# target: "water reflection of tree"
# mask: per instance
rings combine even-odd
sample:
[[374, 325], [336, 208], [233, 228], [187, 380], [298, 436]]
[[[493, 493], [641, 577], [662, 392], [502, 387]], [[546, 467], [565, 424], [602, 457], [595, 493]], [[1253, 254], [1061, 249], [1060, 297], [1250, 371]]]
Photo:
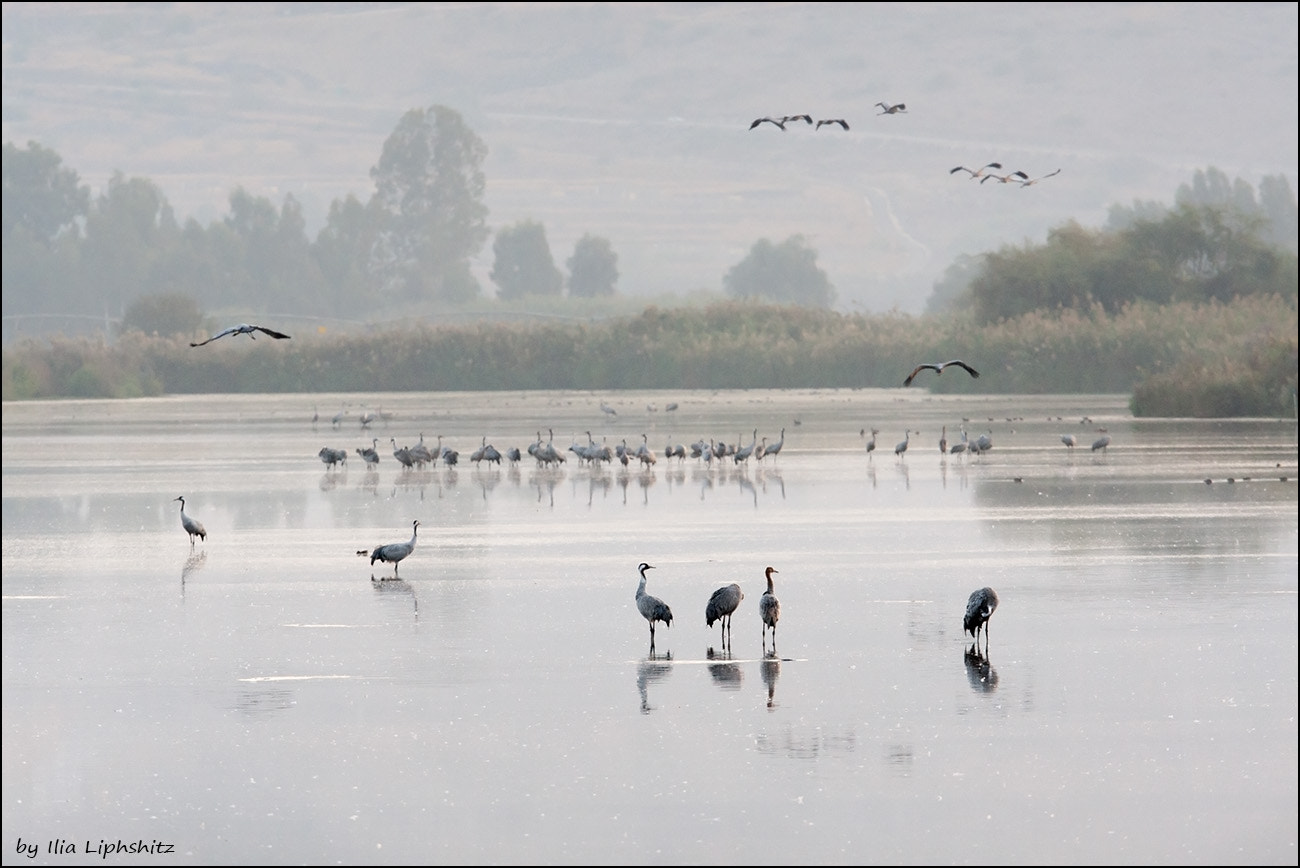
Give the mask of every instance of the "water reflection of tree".
[[972, 644], [964, 653], [964, 662], [971, 688], [977, 692], [990, 693], [996, 691], [998, 684], [998, 675], [996, 669], [992, 665], [987, 654], [981, 651], [976, 644]]
[[673, 666], [668, 662], [658, 662], [662, 661], [671, 661], [671, 651], [661, 656], [651, 654], [646, 660], [639, 663], [637, 675], [637, 685], [641, 699], [641, 713], [647, 713], [653, 709], [648, 700], [648, 685], [664, 680], [671, 672]]

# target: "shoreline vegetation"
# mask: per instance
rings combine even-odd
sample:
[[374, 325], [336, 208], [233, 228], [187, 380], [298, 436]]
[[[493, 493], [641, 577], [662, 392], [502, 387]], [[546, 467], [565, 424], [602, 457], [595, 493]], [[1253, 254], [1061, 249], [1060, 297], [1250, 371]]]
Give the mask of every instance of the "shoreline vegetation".
[[845, 314], [803, 307], [728, 301], [702, 307], [647, 307], [638, 314], [595, 321], [505, 323], [480, 320], [432, 326], [417, 322], [359, 334], [295, 334], [293, 341], [249, 341], [240, 336], [200, 349], [188, 345], [207, 334], [163, 337], [132, 330], [116, 337], [24, 338], [3, 350], [2, 398], [7, 401], [65, 398], [128, 398], [201, 393], [301, 393], [367, 391], [432, 391], [808, 388], [898, 388], [916, 364], [960, 358], [982, 371], [979, 381], [966, 376], [931, 377], [918, 387], [937, 393], [1127, 393], [1134, 416], [1225, 417], [1294, 417], [1297, 385], [1297, 309], [1278, 295], [1252, 295], [1221, 302], [1155, 304], [1136, 301], [1111, 314], [1102, 309], [1038, 311], [984, 326], [962, 314]]

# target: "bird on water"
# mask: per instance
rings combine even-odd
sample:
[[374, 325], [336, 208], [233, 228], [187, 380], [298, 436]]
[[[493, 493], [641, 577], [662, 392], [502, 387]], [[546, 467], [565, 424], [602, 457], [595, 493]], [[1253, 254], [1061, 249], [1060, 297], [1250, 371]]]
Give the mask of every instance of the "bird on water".
[[173, 500], [180, 502], [180, 514], [182, 526], [189, 536], [192, 545], [194, 545], [196, 537], [206, 541], [206, 531], [202, 523], [190, 516], [185, 511], [185, 500], [183, 496], [179, 496]]
[[780, 572], [769, 565], [765, 571], [767, 584], [766, 589], [759, 602], [759, 613], [763, 625], [762, 636], [764, 650], [766, 650], [766, 634], [769, 627], [772, 631], [772, 649], [775, 654], [775, 636], [777, 624], [780, 617], [780, 603], [774, 592], [772, 575]]
[[943, 363], [927, 363], [918, 365], [908, 376], [904, 383], [904, 387], [910, 386], [917, 375], [924, 370], [934, 370], [937, 374], [941, 374], [944, 368], [955, 365], [964, 369], [974, 378], [978, 378], [981, 374], [962, 360], [951, 360]]
[[989, 587], [984, 587], [971, 593], [968, 601], [964, 618], [964, 631], [971, 633], [977, 645], [980, 629], [983, 627], [986, 647], [988, 643], [988, 629], [987, 624], [998, 605], [999, 599], [995, 591]]
[[191, 342], [190, 347], [198, 347], [229, 335], [247, 334], [251, 339], [255, 339], [255, 332], [261, 332], [276, 339], [290, 339], [291, 336], [262, 326], [246, 324], [240, 324], [223, 330], [201, 342]]
[[[394, 564], [394, 580], [398, 575], [398, 564], [412, 553], [416, 545], [416, 540], [419, 524], [419, 520], [414, 520], [412, 538], [407, 542], [396, 542], [378, 546], [370, 554], [372, 567], [376, 561], [385, 562], [390, 562]], [[363, 556], [367, 553], [363, 550], [357, 553]]]
[[671, 628], [672, 616], [670, 608], [659, 598], [646, 593], [646, 570], [655, 568], [644, 561], [638, 567], [640, 575], [640, 581], [635, 597], [637, 607], [642, 616], [648, 621], [649, 625], [651, 641], [651, 652], [655, 646], [655, 621], [661, 621]]
[[724, 647], [729, 647], [730, 641], [732, 615], [745, 596], [738, 583], [732, 583], [716, 589], [711, 596], [706, 606], [706, 626], [710, 628], [715, 621], [720, 621], [723, 635], [722, 639]]

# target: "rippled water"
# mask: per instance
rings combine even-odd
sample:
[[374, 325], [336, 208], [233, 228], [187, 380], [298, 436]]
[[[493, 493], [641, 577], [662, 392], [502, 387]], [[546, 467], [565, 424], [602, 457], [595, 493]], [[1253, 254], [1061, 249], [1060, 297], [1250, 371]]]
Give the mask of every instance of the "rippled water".
[[[1295, 420], [1132, 420], [1120, 396], [938, 397], [916, 390], [697, 393], [541, 393], [243, 396], [5, 404], [3, 421], [4, 863], [100, 864], [99, 841], [171, 843], [175, 863], [1019, 863], [1138, 862], [1293, 865], [1297, 858], [1297, 449]], [[778, 441], [782, 452], [761, 461], [664, 459], [668, 443]], [[474, 465], [468, 457], [483, 441], [524, 449], [540, 437], [567, 452], [564, 464]], [[986, 655], [973, 653], [960, 621], [969, 592], [987, 584], [1000, 593]], [[710, 592], [734, 580], [744, 589], [730, 651], [703, 619]], [[391, 451], [421, 438], [460, 450], [458, 466], [401, 471]], [[593, 442], [650, 446], [657, 462], [585, 466], [568, 446]], [[649, 589], [672, 607], [675, 621], [651, 637], [633, 602], [639, 562], [650, 562]], [[764, 657], [757, 606], [771, 564], [782, 606], [776, 657]], [[408, 536], [419, 519], [418, 547], [397, 569], [355, 554]], [[994, 448], [980, 456], [941, 456], [936, 445], [945, 424], [949, 442], [991, 431]], [[191, 547], [174, 498], [181, 495], [209, 535]], [[348, 450], [347, 467], [328, 470], [316, 455], [323, 446]], [[354, 450], [378, 439], [381, 464], [369, 472]], [[1113, 439], [1106, 452], [1088, 450], [1102, 427]], [[51, 855], [55, 838], [78, 849]], [[365, 410], [384, 417], [362, 429]]]

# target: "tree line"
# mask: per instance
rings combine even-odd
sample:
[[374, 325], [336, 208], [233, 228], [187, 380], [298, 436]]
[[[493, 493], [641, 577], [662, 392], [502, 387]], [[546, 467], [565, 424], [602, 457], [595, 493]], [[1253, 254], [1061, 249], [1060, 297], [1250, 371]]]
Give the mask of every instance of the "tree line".
[[[304, 311], [346, 319], [397, 318], [417, 304], [440, 310], [468, 305], [487, 297], [469, 265], [492, 237], [491, 279], [497, 300], [568, 298], [578, 302], [617, 295], [618, 257], [608, 239], [589, 233], [578, 240], [562, 272], [553, 257], [543, 224], [530, 220], [489, 230], [482, 165], [488, 148], [454, 110], [439, 105], [407, 111], [385, 142], [370, 175], [374, 189], [365, 201], [352, 195], [331, 202], [324, 227], [309, 240], [300, 203], [291, 192], [278, 204], [238, 187], [229, 194], [229, 213], [206, 226], [192, 218], [180, 223], [158, 184], [116, 172], [96, 197], [57, 153], [33, 141], [24, 148], [6, 142], [3, 151], [3, 272], [6, 314], [64, 314], [74, 311], [121, 320], [135, 303], [145, 300], [139, 313], [167, 314], [153, 325], [171, 327], [179, 317], [190, 329], [205, 310]], [[730, 294], [830, 307], [834, 291], [800, 236], [776, 246], [764, 239], [727, 280]]]

